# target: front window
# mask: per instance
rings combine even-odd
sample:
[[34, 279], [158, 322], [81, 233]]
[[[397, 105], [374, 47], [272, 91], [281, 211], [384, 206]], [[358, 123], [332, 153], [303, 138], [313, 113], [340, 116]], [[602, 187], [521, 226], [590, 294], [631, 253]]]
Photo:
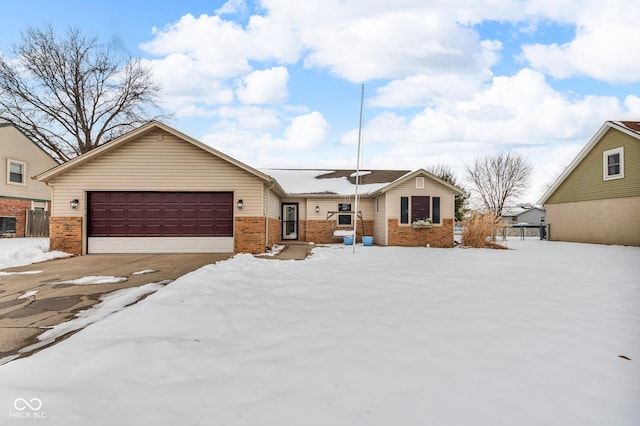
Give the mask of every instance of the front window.
[[604, 180], [609, 180], [623, 178], [624, 176], [624, 151], [623, 147], [610, 150], [604, 152], [603, 157], [603, 164]]
[[341, 212], [349, 212], [349, 214], [338, 214], [338, 225], [352, 225], [351, 203], [338, 203], [338, 211]]
[[26, 163], [14, 160], [8, 159], [7, 162], [7, 182], [11, 184], [25, 185]]

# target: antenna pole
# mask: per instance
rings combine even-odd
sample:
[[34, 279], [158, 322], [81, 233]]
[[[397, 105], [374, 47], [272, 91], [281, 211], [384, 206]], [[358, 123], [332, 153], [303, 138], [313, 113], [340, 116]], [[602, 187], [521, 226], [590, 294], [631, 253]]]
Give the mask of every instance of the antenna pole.
[[353, 238], [352, 253], [355, 253], [356, 242], [357, 232], [357, 226], [359, 203], [359, 195], [360, 173], [361, 142], [362, 138], [363, 114], [364, 86], [362, 83], [361, 90], [360, 115], [359, 121], [358, 142], [357, 153], [356, 176], [356, 183], [355, 202]]

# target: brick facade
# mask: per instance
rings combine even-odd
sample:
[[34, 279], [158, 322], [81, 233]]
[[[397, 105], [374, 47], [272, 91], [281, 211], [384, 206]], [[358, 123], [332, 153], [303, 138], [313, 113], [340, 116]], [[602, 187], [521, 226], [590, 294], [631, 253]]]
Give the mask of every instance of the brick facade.
[[424, 246], [428, 244], [432, 247], [449, 248], [454, 246], [453, 233], [453, 219], [443, 219], [442, 226], [435, 226], [425, 229], [415, 229], [408, 225], [398, 226], [398, 219], [388, 219], [388, 245], [393, 246], [407, 246], [411, 247]]
[[0, 216], [16, 217], [16, 237], [25, 237], [26, 216], [26, 212], [31, 209], [31, 201], [29, 200], [9, 198], [0, 198]]
[[265, 252], [265, 217], [235, 217], [234, 222], [234, 253], [251, 253], [256, 254]]
[[62, 251], [75, 255], [82, 255], [82, 217], [51, 217], [49, 229], [50, 235], [50, 249]]
[[[336, 227], [334, 223], [329, 222], [326, 220], [306, 220], [308, 221], [301, 221], [301, 228], [304, 222], [305, 233], [305, 241], [313, 242], [317, 244], [323, 244], [340, 243], [342, 237], [338, 238], [333, 236], [333, 230], [339, 230], [352, 231], [354, 226]], [[373, 220], [367, 220], [361, 221], [359, 220], [357, 225], [356, 240], [357, 242], [361, 242], [363, 223], [365, 235], [369, 236], [373, 236]]]
[[271, 247], [276, 244], [280, 242], [281, 238], [282, 229], [281, 222], [279, 219], [272, 218], [268, 218], [269, 230], [268, 246]]

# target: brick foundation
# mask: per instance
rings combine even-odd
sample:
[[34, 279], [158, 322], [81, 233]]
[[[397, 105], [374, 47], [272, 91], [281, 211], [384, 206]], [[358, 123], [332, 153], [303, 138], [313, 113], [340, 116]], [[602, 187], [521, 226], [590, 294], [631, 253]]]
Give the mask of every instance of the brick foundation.
[[234, 222], [234, 253], [248, 253], [257, 254], [266, 252], [265, 241], [265, 217], [235, 217]]
[[447, 248], [454, 246], [453, 237], [453, 219], [444, 219], [442, 225], [426, 229], [415, 229], [408, 225], [398, 226], [398, 219], [388, 219], [388, 245], [393, 246], [407, 246], [411, 247], [424, 246], [428, 244], [432, 247]]
[[0, 198], [0, 216], [16, 217], [16, 237], [25, 237], [26, 215], [26, 211], [31, 209], [31, 201], [27, 200], [8, 198]]
[[82, 255], [82, 217], [51, 217], [49, 229], [50, 237], [50, 249], [62, 251], [75, 255]]
[[[304, 222], [305, 234], [304, 241], [313, 242], [317, 244], [322, 244], [341, 243], [341, 238], [333, 237], [333, 231], [338, 230], [353, 231], [353, 226], [336, 227], [335, 223], [330, 223], [325, 220], [309, 220], [305, 221], [301, 221], [300, 227], [302, 228]], [[362, 232], [362, 225], [364, 222], [364, 229], [365, 235], [372, 236], [373, 234], [373, 220], [366, 220], [357, 222], [356, 242], [361, 242]]]

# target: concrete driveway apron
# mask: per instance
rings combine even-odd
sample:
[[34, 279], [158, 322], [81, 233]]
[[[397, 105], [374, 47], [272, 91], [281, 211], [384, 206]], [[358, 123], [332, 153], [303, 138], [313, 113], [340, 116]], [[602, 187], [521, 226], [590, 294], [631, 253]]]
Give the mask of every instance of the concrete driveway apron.
[[[18, 353], [21, 349], [38, 342], [37, 337], [50, 327], [74, 318], [76, 313], [86, 309], [99, 302], [102, 295], [121, 289], [135, 287], [154, 282], [168, 283], [205, 265], [229, 258], [231, 254], [113, 254], [111, 255], [90, 255], [60, 259], [20, 267], [16, 267], [0, 270], [0, 363], [9, 359], [13, 359], [16, 355], [25, 356], [31, 353]], [[124, 282], [105, 284], [78, 285], [70, 284], [54, 284], [58, 282], [72, 280], [89, 276], [113, 276], [127, 278]]]

